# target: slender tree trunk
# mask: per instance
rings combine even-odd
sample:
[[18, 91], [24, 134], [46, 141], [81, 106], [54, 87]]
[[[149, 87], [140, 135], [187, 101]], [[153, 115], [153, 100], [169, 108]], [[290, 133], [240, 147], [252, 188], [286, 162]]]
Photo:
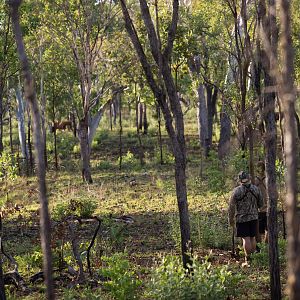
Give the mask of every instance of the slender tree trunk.
[[231, 128], [231, 123], [229, 115], [227, 111], [228, 108], [224, 96], [222, 98], [222, 106], [220, 116], [220, 137], [218, 145], [218, 155], [219, 159], [223, 159], [227, 155], [228, 155], [230, 148]]
[[204, 89], [204, 85], [200, 84], [197, 89], [198, 95], [197, 115], [198, 123], [199, 138], [201, 146], [204, 149], [206, 146], [208, 137], [208, 133], [207, 128], [208, 130], [207, 113], [207, 109], [205, 96]]
[[85, 116], [84, 118], [79, 121], [79, 125], [78, 136], [80, 143], [80, 147], [82, 166], [82, 177], [83, 181], [85, 181], [91, 184], [93, 181], [91, 176], [90, 163], [90, 151], [88, 135], [88, 116]]
[[282, 57], [282, 72], [279, 90], [279, 95], [284, 116], [284, 123], [285, 131], [284, 138], [286, 165], [287, 169], [286, 176], [286, 184], [287, 192], [286, 196], [287, 218], [288, 254], [288, 287], [289, 299], [293, 300], [300, 299], [300, 225], [299, 209], [297, 195], [297, 152], [295, 114], [295, 100], [296, 100], [294, 84], [294, 51], [292, 43], [291, 24], [290, 1], [284, 0], [280, 0], [280, 10], [281, 36], [280, 42]]
[[14, 153], [13, 146], [13, 139], [12, 134], [13, 136], [12, 127], [12, 121], [11, 108], [10, 106], [8, 111], [9, 119], [9, 135], [10, 145], [10, 149], [11, 153]]
[[138, 126], [140, 131], [142, 130], [143, 126], [143, 116], [144, 110], [143, 103], [140, 102], [139, 105], [139, 119]]
[[2, 83], [0, 81], [0, 155], [1, 155], [4, 149], [3, 146], [3, 99], [2, 86], [1, 88]]
[[24, 79], [24, 86], [26, 99], [29, 103], [34, 122], [34, 141], [35, 145], [37, 166], [40, 198], [40, 216], [41, 238], [41, 242], [43, 254], [43, 270], [45, 279], [47, 299], [51, 300], [55, 298], [54, 293], [54, 289], [52, 273], [51, 237], [51, 229], [47, 195], [46, 191], [45, 168], [45, 162], [43, 158], [43, 145], [41, 133], [40, 114], [36, 97], [33, 78], [30, 70], [29, 63], [25, 50], [19, 19], [19, 7], [22, 1], [18, 0], [10, 0], [9, 4], [11, 8], [12, 21], [18, 53]]
[[143, 119], [143, 129], [144, 127], [143, 134], [145, 134], [145, 136], [148, 132], [148, 127], [147, 112], [147, 107], [145, 102], [144, 104]]
[[[54, 138], [54, 151], [55, 167], [56, 172], [58, 169], [58, 161], [57, 144], [57, 131], [55, 126], [54, 125], [52, 128], [52, 130]], [[52, 114], [53, 118], [52, 120], [53, 126], [55, 123], [56, 116], [55, 105], [55, 98], [53, 93], [52, 98]]]
[[110, 129], [112, 132], [113, 128], [112, 113], [112, 110], [113, 102], [110, 106], [109, 111], [109, 115], [110, 125]]
[[42, 132], [44, 147], [44, 156], [46, 170], [48, 168], [47, 149], [47, 142], [46, 123], [46, 98], [44, 94], [44, 83], [43, 64], [43, 50], [41, 45], [39, 51], [39, 52], [41, 67], [40, 74], [41, 72], [40, 85], [40, 89], [41, 109], [41, 120]]
[[137, 97], [136, 92], [136, 85], [135, 87], [135, 97], [136, 103], [135, 107], [136, 115], [136, 128], [137, 134], [139, 145], [139, 157], [141, 166], [145, 165], [144, 164], [143, 155], [143, 147], [141, 139], [140, 132], [138, 125], [138, 109], [139, 97]]
[[[33, 173], [34, 171], [34, 161], [32, 148], [31, 135], [31, 117], [28, 113], [27, 130], [27, 141], [29, 153], [29, 165], [30, 173]], [[28, 108], [28, 112], [29, 114], [29, 110]]]
[[20, 90], [21, 89], [17, 88], [15, 90], [17, 101], [17, 110], [18, 128], [19, 138], [21, 149], [22, 154], [22, 158], [25, 158], [26, 164], [29, 162], [27, 162], [29, 154], [28, 153], [28, 149], [26, 143], [25, 121], [24, 118], [24, 108], [23, 101]]
[[121, 171], [122, 167], [122, 135], [123, 131], [122, 120], [122, 111], [121, 98], [119, 94], [117, 94], [117, 98], [119, 103], [119, 168]]
[[161, 111], [159, 105], [157, 105], [157, 110], [158, 126], [158, 138], [160, 154], [160, 164], [162, 165], [164, 164], [163, 157], [163, 147], [162, 142], [161, 125]]
[[3, 249], [2, 241], [3, 243], [2, 238], [3, 233], [2, 226], [2, 216], [0, 212], [0, 300], [6, 300], [5, 288], [4, 281], [3, 271], [2, 262], [2, 247]]

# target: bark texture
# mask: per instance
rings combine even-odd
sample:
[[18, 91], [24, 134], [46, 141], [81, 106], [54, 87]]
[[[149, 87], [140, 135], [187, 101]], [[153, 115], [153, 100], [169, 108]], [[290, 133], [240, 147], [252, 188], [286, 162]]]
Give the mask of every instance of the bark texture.
[[34, 141], [35, 147], [39, 187], [40, 207], [40, 216], [41, 240], [43, 255], [43, 270], [45, 278], [47, 299], [54, 299], [54, 290], [52, 272], [52, 258], [50, 241], [51, 243], [51, 232], [50, 219], [48, 207], [48, 201], [46, 193], [45, 168], [44, 153], [44, 147], [41, 129], [41, 118], [36, 97], [36, 95], [33, 78], [30, 70], [29, 63], [25, 50], [19, 19], [19, 7], [22, 1], [20, 0], [10, 0], [8, 3], [11, 9], [12, 23], [16, 41], [18, 54], [24, 80], [25, 98], [28, 102], [30, 107], [32, 116], [34, 123]]
[[280, 41], [282, 57], [282, 72], [279, 84], [279, 96], [284, 116], [284, 126], [285, 128], [284, 141], [286, 165], [287, 170], [286, 175], [286, 184], [287, 192], [286, 197], [287, 217], [288, 255], [288, 287], [289, 299], [293, 300], [300, 299], [300, 223], [299, 208], [297, 198], [297, 155], [296, 151], [297, 147], [296, 141], [295, 104], [296, 97], [294, 85], [294, 60], [291, 29], [290, 8], [290, 1], [284, 0], [280, 0], [280, 14], [281, 34]]

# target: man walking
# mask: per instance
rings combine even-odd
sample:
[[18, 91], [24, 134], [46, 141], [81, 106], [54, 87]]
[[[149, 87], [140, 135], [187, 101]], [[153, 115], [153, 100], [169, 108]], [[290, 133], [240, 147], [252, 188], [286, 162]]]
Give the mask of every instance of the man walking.
[[229, 206], [228, 212], [229, 224], [234, 227], [234, 218], [236, 225], [236, 236], [242, 238], [245, 255], [245, 263], [242, 264], [242, 266], [249, 266], [249, 261], [251, 253], [255, 252], [256, 248], [256, 241], [255, 237], [257, 232], [258, 220], [258, 209], [263, 206], [263, 200], [262, 195], [260, 191], [255, 185], [251, 184], [250, 177], [247, 172], [242, 171], [238, 175], [238, 180], [240, 185], [233, 190], [230, 201]]

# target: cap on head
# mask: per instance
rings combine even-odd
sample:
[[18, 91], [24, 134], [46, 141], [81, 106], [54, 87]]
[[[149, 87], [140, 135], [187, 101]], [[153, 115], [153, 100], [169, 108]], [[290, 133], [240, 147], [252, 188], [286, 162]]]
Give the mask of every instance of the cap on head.
[[250, 181], [250, 176], [247, 172], [243, 171], [241, 171], [238, 175], [238, 180], [242, 183], [249, 183]]

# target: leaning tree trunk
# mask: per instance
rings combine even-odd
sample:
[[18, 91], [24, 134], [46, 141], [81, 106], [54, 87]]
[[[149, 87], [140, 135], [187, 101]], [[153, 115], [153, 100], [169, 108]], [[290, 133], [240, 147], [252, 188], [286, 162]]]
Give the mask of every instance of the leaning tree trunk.
[[52, 272], [51, 238], [51, 228], [50, 217], [48, 207], [48, 202], [46, 190], [45, 165], [43, 154], [43, 147], [40, 118], [41, 118], [38, 106], [34, 85], [34, 81], [30, 70], [29, 63], [25, 50], [19, 19], [19, 7], [22, 1], [20, 0], [10, 0], [8, 2], [11, 8], [12, 22], [17, 46], [17, 50], [22, 70], [24, 81], [25, 97], [29, 104], [34, 122], [34, 141], [36, 153], [36, 157], [40, 199], [40, 216], [41, 238], [41, 242], [43, 254], [43, 270], [46, 286], [46, 294], [48, 299], [55, 299]]
[[295, 114], [295, 102], [296, 98], [294, 84], [294, 51], [292, 43], [290, 12], [290, 1], [282, 0], [280, 2], [281, 39], [280, 41], [282, 57], [282, 71], [279, 90], [279, 96], [284, 116], [284, 125], [285, 129], [284, 133], [285, 156], [287, 169], [286, 176], [286, 184], [287, 192], [286, 196], [287, 216], [288, 250], [288, 287], [289, 299], [293, 300], [300, 299], [300, 226], [299, 206], [297, 196], [297, 152]]
[[[169, 27], [168, 32], [167, 44], [163, 52], [160, 44], [159, 25], [156, 30], [146, 0], [140, 0], [141, 15], [148, 34], [149, 43], [152, 55], [159, 69], [160, 78], [156, 80], [152, 72], [152, 68], [146, 56], [133, 22], [128, 11], [125, 0], [119, 0], [125, 22], [125, 26], [134, 47], [136, 51], [143, 69], [149, 85], [163, 113], [167, 130], [172, 146], [175, 159], [175, 170], [176, 192], [180, 222], [181, 242], [183, 265], [187, 269], [190, 262], [190, 257], [189, 250], [191, 246], [190, 239], [190, 228], [188, 206], [187, 197], [185, 168], [186, 166], [186, 152], [184, 130], [183, 115], [170, 67], [171, 56], [177, 28], [179, 4], [179, 0], [173, 0], [173, 5], [172, 20]], [[175, 128], [171, 122], [174, 118]]]

